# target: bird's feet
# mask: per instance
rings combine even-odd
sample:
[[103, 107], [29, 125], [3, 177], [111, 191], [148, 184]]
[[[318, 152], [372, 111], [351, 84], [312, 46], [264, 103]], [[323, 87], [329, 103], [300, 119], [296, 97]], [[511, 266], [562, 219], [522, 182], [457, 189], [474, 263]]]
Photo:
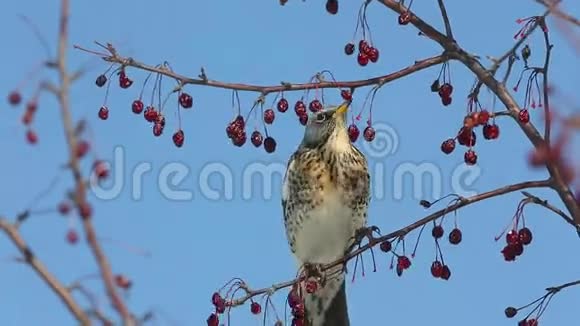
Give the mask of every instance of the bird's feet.
[[352, 238], [352, 242], [345, 253], [345, 255], [347, 255], [354, 250], [354, 248], [361, 245], [362, 241], [366, 238], [371, 242], [374, 238], [374, 234], [375, 232], [380, 235], [380, 229], [376, 226], [365, 226], [355, 231], [355, 235]]

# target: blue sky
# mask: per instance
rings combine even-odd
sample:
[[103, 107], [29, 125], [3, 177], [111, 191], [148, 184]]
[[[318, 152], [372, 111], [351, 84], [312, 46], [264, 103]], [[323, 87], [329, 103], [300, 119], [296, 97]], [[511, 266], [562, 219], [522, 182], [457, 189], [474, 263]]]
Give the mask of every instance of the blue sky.
[[[170, 135], [177, 127], [174, 98], [169, 102], [165, 135], [154, 139], [148, 124], [131, 112], [130, 105], [138, 94], [146, 73], [127, 70], [136, 83], [127, 91], [112, 85], [108, 100], [110, 120], [100, 121], [96, 114], [104, 99], [104, 90], [94, 86], [94, 79], [108, 66], [93, 56], [71, 48], [73, 44], [94, 48], [93, 41], [112, 42], [121, 53], [154, 65], [167, 60], [177, 72], [195, 77], [203, 65], [209, 78], [225, 81], [275, 85], [282, 81], [305, 82], [318, 71], [330, 69], [337, 79], [355, 80], [399, 70], [416, 60], [439, 54], [439, 46], [418, 36], [413, 26], [399, 27], [396, 15], [377, 3], [370, 4], [367, 15], [374, 41], [381, 53], [378, 63], [360, 69], [355, 58], [343, 55], [343, 45], [352, 38], [360, 1], [341, 1], [339, 15], [327, 15], [323, 1], [291, 1], [283, 8], [275, 1], [220, 2], [216, 1], [103, 1], [72, 4], [69, 67], [87, 67], [87, 74], [73, 86], [72, 101], [74, 118], [86, 118], [90, 127], [90, 140], [97, 156], [109, 160], [119, 159], [116, 184], [121, 189], [109, 199], [90, 198], [95, 213], [94, 222], [115, 271], [129, 276], [135, 285], [125, 298], [137, 315], [153, 309], [157, 325], [202, 325], [211, 311], [210, 295], [233, 277], [240, 277], [256, 288], [293, 278], [295, 265], [286, 243], [281, 213], [279, 171], [299, 143], [303, 131], [291, 110], [278, 116], [269, 131], [278, 141], [277, 151], [271, 155], [250, 146], [235, 148], [225, 136], [224, 129], [233, 116], [230, 91], [189, 86], [185, 89], [194, 97], [194, 108], [180, 115], [186, 138], [183, 148], [173, 146]], [[347, 285], [352, 324], [515, 325], [503, 316], [504, 307], [522, 305], [541, 295], [544, 288], [579, 278], [580, 262], [569, 258], [580, 240], [562, 220], [540, 207], [525, 207], [526, 223], [534, 232], [534, 241], [516, 263], [504, 263], [500, 253], [503, 244], [493, 239], [511, 220], [521, 196], [517, 193], [467, 207], [456, 214], [465, 239], [457, 248], [443, 242], [444, 255], [453, 272], [449, 282], [433, 279], [428, 271], [436, 248], [428, 232], [424, 234], [413, 266], [400, 278], [388, 268], [390, 256], [377, 254], [378, 271]], [[478, 167], [467, 169], [463, 164], [463, 148], [446, 157], [439, 151], [440, 142], [454, 134], [460, 125], [473, 75], [455, 61], [450, 65], [454, 87], [453, 105], [443, 108], [437, 95], [429, 92], [429, 86], [440, 70], [437, 66], [383, 87], [375, 97], [373, 119], [386, 139], [374, 147], [358, 142], [368, 156], [375, 188], [368, 221], [387, 232], [409, 224], [426, 213], [417, 200], [460, 190], [482, 192], [505, 184], [546, 177], [543, 170], [529, 170], [525, 157], [531, 147], [512, 120], [498, 119], [502, 134], [497, 142], [477, 141]], [[23, 109], [0, 106], [1, 181], [1, 215], [14, 216], [23, 209], [60, 174], [59, 183], [32, 208], [38, 210], [55, 207], [71, 184], [70, 174], [59, 170], [67, 155], [57, 103], [51, 96], [43, 93], [34, 125], [40, 140], [34, 148], [26, 144], [20, 119]], [[34, 21], [55, 52], [59, 2], [22, 0], [2, 3], [0, 13], [0, 39], [4, 47], [0, 89], [6, 95], [46, 54], [29, 27], [18, 18], [21, 13]], [[3, 325], [71, 325], [75, 323], [59, 301], [28, 267], [10, 261], [16, 251], [4, 237], [0, 237], [0, 309]], [[506, 2], [495, 0], [483, 3], [447, 1], [456, 39], [471, 53], [499, 56], [514, 43], [512, 36], [518, 28], [515, 19], [543, 12], [533, 1]], [[83, 241], [74, 247], [65, 243], [68, 227], [78, 228], [78, 221], [53, 214], [34, 215], [20, 230], [39, 257], [65, 284], [98, 271]], [[552, 27], [553, 61], [550, 74], [562, 94], [572, 94], [580, 80], [575, 50]], [[570, 289], [559, 294], [543, 317], [543, 325], [563, 325], [575, 320], [579, 289]], [[172, 168], [188, 171], [178, 188], [194, 195], [191, 199], [179, 200], [157, 179]], [[423, 163], [437, 182], [426, 182], [418, 189], [409, 178], [399, 179], [401, 170]], [[443, 27], [435, 1], [415, 1], [414, 11], [438, 28]], [[251, 315], [247, 306], [232, 311], [232, 325], [259, 325], [262, 319]], [[531, 37], [532, 64], [543, 63], [541, 34]], [[244, 175], [267, 166], [276, 176], [266, 183], [258, 177], [244, 181]], [[94, 290], [103, 306], [108, 307], [100, 283], [91, 278], [83, 283]], [[247, 111], [258, 94], [240, 92], [243, 110]], [[280, 316], [284, 315], [285, 290], [273, 297]], [[213, 198], [210, 189], [221, 189], [219, 171], [233, 181]], [[140, 185], [132, 182], [133, 171], [150, 166]], [[358, 91], [353, 108], [358, 112], [368, 88]], [[335, 104], [341, 100], [337, 91], [325, 91], [326, 100]], [[532, 192], [562, 206], [550, 191]], [[571, 112], [565, 101], [554, 99], [554, 105], [563, 112]], [[407, 250], [415, 243], [417, 233], [408, 236]], [[489, 108], [492, 99], [484, 94], [481, 102]], [[533, 111], [532, 121], [541, 122], [540, 111]], [[128, 247], [151, 252], [146, 258]], [[303, 93], [286, 94], [292, 103]], [[26, 99], [35, 85], [31, 83], [23, 92]], [[38, 76], [56, 80], [56, 75], [46, 72]], [[448, 218], [445, 230], [451, 230], [453, 220]], [[371, 256], [365, 256], [369, 272]]]

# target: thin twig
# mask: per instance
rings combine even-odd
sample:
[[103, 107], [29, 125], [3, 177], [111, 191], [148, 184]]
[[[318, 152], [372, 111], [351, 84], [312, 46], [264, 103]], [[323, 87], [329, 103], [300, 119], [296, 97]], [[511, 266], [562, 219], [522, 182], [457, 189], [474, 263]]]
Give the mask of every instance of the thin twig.
[[53, 291], [58, 296], [68, 309], [81, 324], [82, 325], [90, 325], [90, 320], [78, 303], [76, 302], [71, 294], [66, 287], [61, 284], [56, 277], [51, 274], [43, 263], [37, 258], [21, 236], [16, 227], [3, 217], [0, 217], [0, 227], [18, 249], [23, 256], [22, 261], [29, 265]]
[[444, 23], [447, 37], [452, 40], [454, 40], [450, 22], [443, 0], [438, 0], [438, 3], [441, 13]]
[[544, 119], [545, 123], [544, 132], [544, 138], [547, 145], [550, 146], [551, 128], [552, 115], [550, 110], [549, 95], [548, 73], [550, 60], [551, 51], [553, 47], [549, 39], [549, 35], [547, 31], [543, 31], [544, 38], [546, 50], [546, 53], [544, 65], [542, 69], [543, 79], [543, 90], [544, 112]]
[[530, 199], [530, 203], [533, 203], [544, 207], [552, 211], [562, 217], [565, 221], [573, 226], [578, 228], [578, 231], [580, 231], [580, 227], [579, 227], [574, 223], [573, 219], [560, 209], [548, 203], [548, 201], [540, 198], [531, 194], [531, 193], [522, 190], [522, 194]]

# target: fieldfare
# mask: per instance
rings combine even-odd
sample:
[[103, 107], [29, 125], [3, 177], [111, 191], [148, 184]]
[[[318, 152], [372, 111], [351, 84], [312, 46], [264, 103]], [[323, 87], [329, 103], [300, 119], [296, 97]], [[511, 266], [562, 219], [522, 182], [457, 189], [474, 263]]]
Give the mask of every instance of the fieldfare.
[[[327, 264], [344, 257], [355, 243], [358, 231], [366, 228], [367, 218], [367, 210], [370, 198], [370, 179], [366, 158], [350, 141], [346, 126], [346, 115], [350, 102], [346, 102], [337, 107], [328, 108], [309, 117], [302, 142], [289, 160], [283, 182], [282, 203], [286, 233], [291, 250], [300, 266]], [[343, 266], [337, 266], [336, 270], [328, 270], [324, 273], [328, 276], [320, 288], [312, 294], [305, 294], [306, 326], [350, 326], [345, 289], [345, 272]]]

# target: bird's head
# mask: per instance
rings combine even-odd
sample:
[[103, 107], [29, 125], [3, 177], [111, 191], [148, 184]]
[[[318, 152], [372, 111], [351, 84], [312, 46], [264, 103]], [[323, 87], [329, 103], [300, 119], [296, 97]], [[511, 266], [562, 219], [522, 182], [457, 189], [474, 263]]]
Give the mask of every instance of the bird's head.
[[302, 141], [302, 146], [310, 148], [325, 146], [330, 140], [335, 141], [347, 141], [349, 140], [346, 128], [346, 113], [350, 105], [350, 101], [346, 101], [337, 107], [328, 107], [323, 110], [310, 115], [305, 130], [304, 137]]

